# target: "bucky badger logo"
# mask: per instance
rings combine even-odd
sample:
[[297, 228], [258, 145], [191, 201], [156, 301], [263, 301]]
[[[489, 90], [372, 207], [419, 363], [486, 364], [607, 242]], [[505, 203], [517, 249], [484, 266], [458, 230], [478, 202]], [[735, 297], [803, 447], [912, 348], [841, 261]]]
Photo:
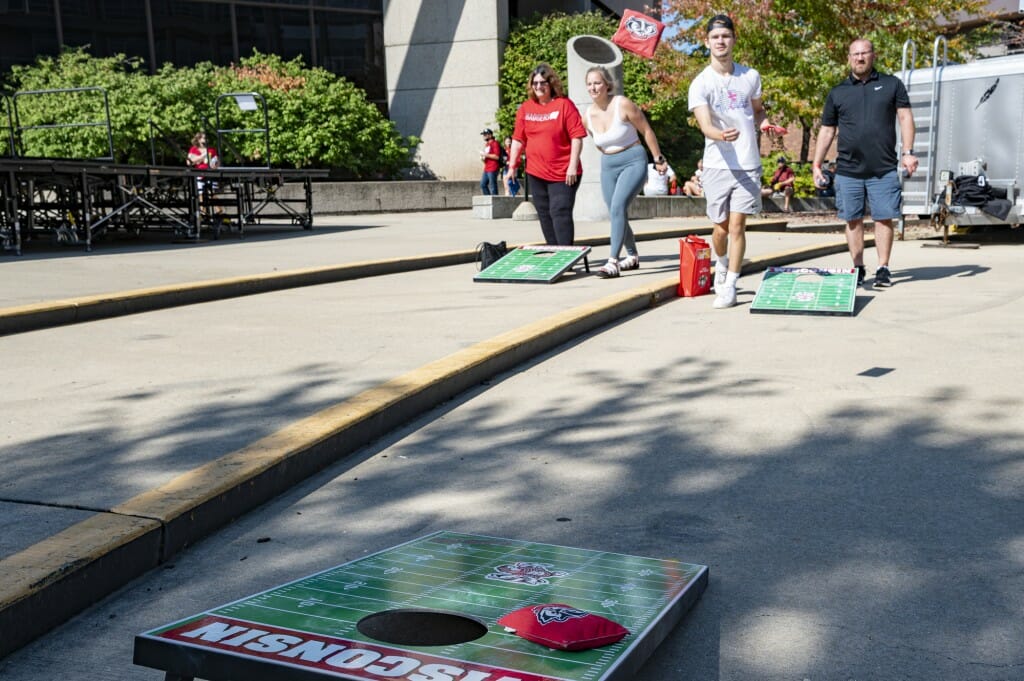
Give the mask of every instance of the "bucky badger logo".
[[581, 619], [587, 617], [589, 613], [573, 608], [562, 606], [549, 605], [547, 606], [539, 606], [532, 609], [538, 622], [542, 625], [546, 625], [555, 622], [565, 622], [571, 619]]
[[657, 25], [641, 17], [631, 16], [626, 21], [625, 27], [628, 32], [636, 38], [642, 40], [646, 40], [656, 35], [657, 31]]
[[517, 583], [533, 586], [549, 584], [548, 578], [567, 576], [568, 572], [551, 570], [551, 565], [519, 561], [509, 565], [503, 565], [495, 567], [493, 572], [485, 576], [486, 579]]

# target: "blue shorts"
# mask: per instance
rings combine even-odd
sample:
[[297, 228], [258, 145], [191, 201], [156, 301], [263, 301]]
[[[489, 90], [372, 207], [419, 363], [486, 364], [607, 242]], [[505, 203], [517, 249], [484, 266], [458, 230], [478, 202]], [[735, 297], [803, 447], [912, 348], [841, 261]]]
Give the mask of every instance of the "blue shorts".
[[892, 220], [900, 217], [902, 192], [897, 170], [894, 170], [880, 177], [863, 179], [839, 175], [835, 176], [835, 194], [838, 217], [845, 221], [862, 219], [868, 211], [874, 220]]

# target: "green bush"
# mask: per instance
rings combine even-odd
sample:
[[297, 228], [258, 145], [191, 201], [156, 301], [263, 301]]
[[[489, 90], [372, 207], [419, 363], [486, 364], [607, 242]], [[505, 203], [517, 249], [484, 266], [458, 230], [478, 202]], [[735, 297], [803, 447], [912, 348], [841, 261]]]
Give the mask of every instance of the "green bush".
[[[418, 138], [402, 136], [359, 89], [345, 79], [318, 68], [305, 68], [300, 58], [291, 61], [257, 53], [228, 68], [202, 63], [188, 69], [166, 64], [151, 76], [140, 69], [141, 60], [128, 60], [122, 55], [98, 59], [79, 47], [56, 57], [41, 57], [34, 65], [14, 67], [4, 80], [9, 91], [102, 87], [108, 92], [115, 161], [142, 164], [150, 162], [150, 121], [186, 151], [195, 132], [204, 129], [213, 139], [217, 122], [215, 104], [219, 95], [240, 92], [257, 92], [266, 100], [270, 134], [270, 165], [277, 167], [329, 167], [345, 178], [392, 177], [411, 164]], [[25, 96], [18, 99], [19, 124], [26, 126], [103, 121], [102, 97], [90, 92], [72, 94]], [[106, 130], [96, 127], [31, 129], [22, 136], [25, 155], [88, 158], [106, 155]], [[242, 113], [231, 99], [221, 101], [219, 126], [223, 129], [254, 129], [263, 127], [262, 112]], [[263, 135], [237, 133], [226, 140], [244, 156], [239, 161], [265, 163]]]

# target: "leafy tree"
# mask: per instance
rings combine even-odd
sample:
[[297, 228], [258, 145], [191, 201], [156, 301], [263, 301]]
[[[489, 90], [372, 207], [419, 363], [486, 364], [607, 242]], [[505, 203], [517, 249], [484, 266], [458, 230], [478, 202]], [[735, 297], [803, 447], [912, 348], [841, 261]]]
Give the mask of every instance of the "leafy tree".
[[[564, 80], [567, 76], [566, 43], [577, 35], [594, 35], [610, 39], [617, 29], [619, 23], [598, 12], [567, 14], [557, 12], [516, 21], [511, 28], [500, 71], [499, 82], [502, 104], [497, 114], [497, 121], [504, 134], [512, 134], [517, 109], [527, 96], [529, 74], [541, 61], [550, 64]], [[623, 55], [623, 93], [644, 109], [658, 137], [662, 150], [681, 174], [694, 165], [701, 152], [703, 140], [686, 122], [686, 92], [664, 93], [656, 99], [651, 78], [652, 62], [624, 50]]]
[[[227, 68], [203, 62], [189, 69], [166, 64], [151, 77], [140, 68], [141, 60], [130, 60], [121, 55], [98, 59], [80, 48], [64, 52], [58, 57], [41, 57], [34, 65], [14, 67], [6, 79], [9, 89], [16, 91], [96, 87], [105, 88], [109, 96], [111, 125], [116, 161], [142, 164], [150, 162], [151, 123], [186, 149], [193, 134], [202, 128], [212, 135], [217, 124], [215, 103], [220, 94], [258, 91], [266, 100], [270, 132], [270, 164], [276, 167], [331, 167], [344, 177], [391, 177], [410, 164], [417, 138], [401, 136], [358, 87], [322, 69], [305, 68], [300, 59], [285, 61], [276, 56], [257, 54]], [[18, 97], [19, 124], [33, 126], [104, 121], [103, 97], [93, 92]], [[25, 131], [22, 139], [26, 155], [80, 158], [98, 157], [107, 154], [106, 128], [94, 127], [52, 128]], [[231, 99], [221, 101], [221, 129], [254, 129], [263, 127], [262, 110], [257, 115], [241, 112]], [[262, 135], [240, 133], [225, 140], [240, 151], [244, 160], [263, 162], [264, 142]]]
[[[858, 38], [867, 38], [875, 44], [878, 70], [891, 73], [900, 70], [903, 42], [913, 38], [919, 49], [918, 68], [929, 65], [933, 38], [949, 28], [944, 22], [962, 12], [971, 15], [985, 15], [985, 0], [834, 0], [828, 3], [805, 0], [734, 0], [724, 4], [706, 0], [663, 0], [663, 10], [673, 31], [674, 50], [658, 50], [653, 76], [656, 97], [669, 97], [682, 90], [707, 63], [703, 47], [705, 19], [724, 11], [735, 19], [737, 31], [736, 61], [756, 67], [762, 76], [766, 105], [774, 119], [788, 125], [799, 124], [803, 131], [802, 160], [808, 160], [810, 140], [829, 89], [849, 74], [846, 57], [848, 44]], [[964, 60], [978, 43], [988, 38], [987, 30], [949, 36], [949, 60]]]

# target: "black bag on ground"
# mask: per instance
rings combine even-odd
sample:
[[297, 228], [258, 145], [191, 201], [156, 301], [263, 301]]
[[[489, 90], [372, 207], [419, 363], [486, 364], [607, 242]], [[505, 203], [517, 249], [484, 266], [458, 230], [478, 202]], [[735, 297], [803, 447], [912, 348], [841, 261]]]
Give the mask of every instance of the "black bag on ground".
[[485, 242], [480, 243], [477, 247], [477, 259], [479, 263], [479, 269], [483, 271], [506, 255], [508, 251], [507, 245], [505, 241], [501, 241], [496, 244]]

